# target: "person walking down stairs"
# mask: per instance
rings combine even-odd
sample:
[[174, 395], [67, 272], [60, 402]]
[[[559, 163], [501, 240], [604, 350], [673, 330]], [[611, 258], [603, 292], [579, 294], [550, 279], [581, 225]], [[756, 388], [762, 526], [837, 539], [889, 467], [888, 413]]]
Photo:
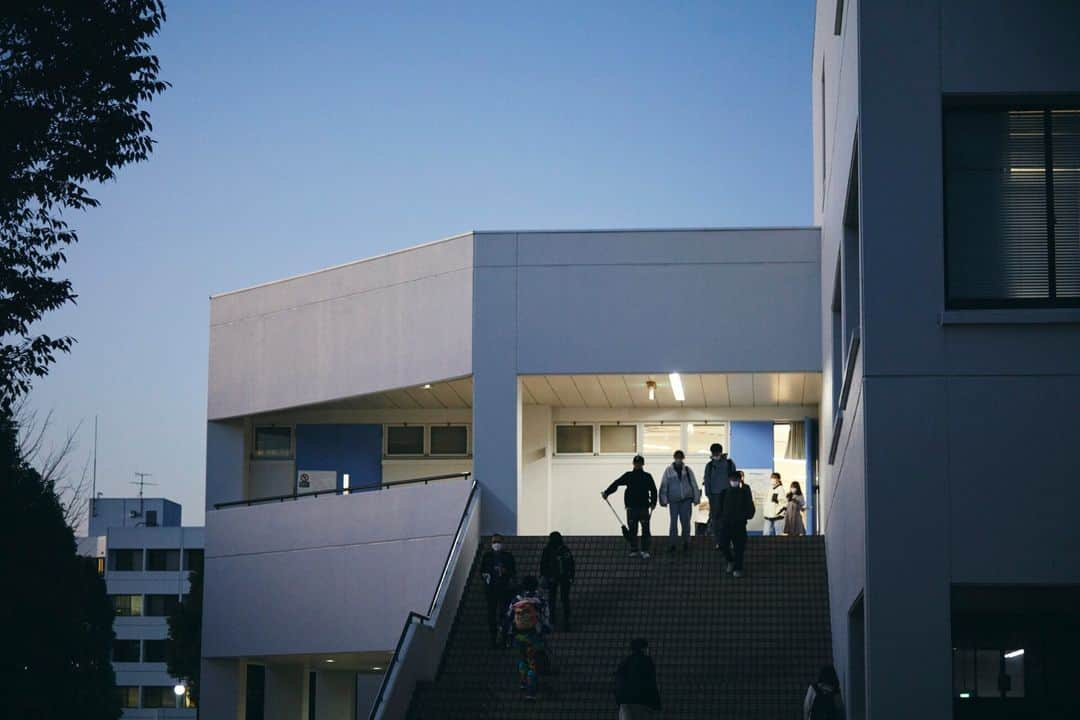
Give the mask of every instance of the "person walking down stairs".
[[631, 653], [618, 666], [615, 676], [615, 697], [619, 712], [619, 720], [647, 720], [654, 716], [654, 711], [661, 710], [661, 702], [656, 680], [655, 666], [648, 654], [648, 641], [643, 638], [636, 638], [630, 642]]
[[673, 457], [673, 462], [663, 473], [659, 495], [659, 502], [661, 506], [669, 507], [670, 517], [669, 535], [670, 539], [669, 552], [675, 552], [681, 522], [682, 550], [685, 554], [689, 550], [690, 522], [693, 506], [700, 502], [701, 493], [691, 468], [684, 463], [685, 455], [682, 450], [675, 450]]
[[845, 720], [845, 709], [841, 696], [839, 678], [833, 665], [825, 665], [820, 670], [817, 681], [809, 685], [803, 704], [803, 720]]
[[533, 701], [537, 699], [540, 673], [547, 671], [549, 664], [544, 638], [550, 631], [546, 604], [538, 592], [538, 582], [535, 576], [526, 576], [522, 582], [523, 591], [512, 601], [508, 614], [512, 628], [514, 645], [521, 654], [517, 663], [520, 685], [526, 700]]
[[[605, 500], [621, 486], [625, 487], [624, 497], [631, 547], [630, 556], [639, 556], [646, 559], [650, 557], [651, 536], [650, 523], [651, 515], [656, 506], [658, 497], [656, 484], [651, 474], [643, 470], [644, 458], [637, 454], [632, 461], [633, 469], [619, 477], [606, 489], [601, 494]], [[639, 553], [637, 536], [639, 524], [641, 528], [641, 544]]]
[[503, 638], [503, 620], [506, 609], [512, 595], [511, 584], [516, 574], [516, 568], [514, 556], [505, 547], [502, 535], [496, 534], [492, 536], [490, 549], [485, 552], [481, 559], [480, 572], [483, 580], [487, 610], [487, 618], [491, 647], [498, 647]]
[[555, 626], [558, 605], [560, 600], [563, 608], [563, 622], [559, 627], [564, 631], [569, 631], [571, 611], [569, 595], [570, 588], [574, 581], [575, 571], [574, 556], [564, 542], [561, 533], [555, 531], [550, 533], [548, 542], [542, 552], [540, 563], [540, 584], [547, 591], [551, 623]]
[[730, 478], [736, 475], [737, 471], [735, 464], [723, 451], [723, 445], [714, 442], [710, 447], [711, 458], [704, 469], [703, 478], [703, 487], [710, 506], [710, 517], [709, 521], [717, 549], [721, 548], [721, 524], [719, 514], [719, 495], [728, 485]]
[[750, 488], [743, 484], [743, 471], [736, 471], [736, 476], [729, 478], [729, 486], [722, 490], [717, 497], [717, 512], [720, 522], [720, 546], [726, 560], [726, 571], [738, 578], [743, 577], [743, 562], [747, 539], [746, 523], [755, 515], [755, 508]]

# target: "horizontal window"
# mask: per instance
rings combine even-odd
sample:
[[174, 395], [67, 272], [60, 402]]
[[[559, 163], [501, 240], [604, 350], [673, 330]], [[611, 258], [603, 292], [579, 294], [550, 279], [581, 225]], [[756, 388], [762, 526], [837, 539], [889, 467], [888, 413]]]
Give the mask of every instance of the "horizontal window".
[[675, 451], [681, 447], [681, 424], [645, 424], [643, 438], [644, 451], [643, 455], [648, 459], [659, 459], [665, 462], [670, 461]]
[[710, 423], [705, 424], [689, 423], [687, 427], [688, 432], [687, 451], [688, 457], [698, 456], [700, 458], [711, 457], [710, 447], [714, 444], [719, 444], [728, 448], [727, 425]]
[[146, 554], [146, 565], [148, 571], [178, 571], [180, 568], [180, 551], [169, 549], [149, 549]]
[[964, 107], [946, 109], [944, 126], [947, 300], [950, 308], [1080, 306], [1080, 109]]
[[115, 662], [122, 662], [135, 663], [140, 662], [140, 641], [136, 639], [114, 639], [112, 647], [112, 660]]
[[254, 433], [253, 457], [260, 459], [287, 459], [292, 457], [292, 427], [256, 427]]
[[590, 423], [585, 425], [557, 425], [555, 435], [556, 454], [593, 454], [593, 427]]
[[184, 551], [183, 566], [183, 570], [202, 572], [204, 563], [204, 550], [200, 549], [190, 549]]
[[394, 456], [415, 456], [424, 454], [424, 425], [410, 425], [408, 426], [388, 426], [386, 430], [387, 436], [387, 455]]
[[117, 616], [139, 616], [143, 615], [143, 597], [140, 595], [126, 595], [110, 595], [113, 607]]
[[600, 453], [618, 453], [633, 454], [637, 452], [637, 425], [600, 425]]
[[109, 569], [115, 571], [143, 571], [143, 550], [139, 549], [116, 549], [108, 551], [109, 561]]
[[139, 686], [116, 686], [115, 691], [119, 699], [120, 707], [124, 709], [133, 709], [139, 707]]
[[145, 615], [153, 617], [161, 617], [170, 615], [176, 608], [179, 603], [178, 595], [172, 594], [148, 594], [145, 599]]
[[143, 662], [156, 662], [154, 663], [166, 662], [167, 643], [170, 641], [164, 639], [148, 640], [143, 641]]
[[464, 425], [449, 425], [445, 426], [431, 425], [430, 430], [430, 455], [468, 455], [468, 428]]
[[177, 697], [175, 694], [173, 686], [144, 686], [142, 689], [142, 702], [144, 708], [175, 708], [177, 704]]

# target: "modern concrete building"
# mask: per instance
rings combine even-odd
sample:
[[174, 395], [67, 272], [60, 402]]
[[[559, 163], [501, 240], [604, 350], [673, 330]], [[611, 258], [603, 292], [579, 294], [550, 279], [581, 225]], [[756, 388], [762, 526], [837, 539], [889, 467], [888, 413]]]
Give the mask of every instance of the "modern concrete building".
[[204, 528], [181, 526], [181, 505], [163, 498], [99, 498], [91, 501], [87, 537], [78, 539], [80, 553], [97, 559], [117, 616], [114, 623], [113, 665], [125, 720], [180, 720], [196, 717], [196, 711], [189, 695], [178, 696], [174, 690], [180, 681], [168, 674], [166, 666], [167, 616], [189, 591], [188, 573], [203, 567]]
[[[758, 493], [774, 468], [809, 488], [808, 527], [827, 539], [834, 656], [853, 717], [944, 717], [1048, 711], [1064, 689], [1057, 671], [1078, 634], [1075, 608], [1080, 565], [1061, 551], [1080, 540], [1065, 490], [1080, 393], [1080, 5], [1061, 1], [982, 3], [954, 0], [909, 4], [820, 0], [812, 61], [815, 228], [785, 228], [473, 233], [212, 298], [207, 433], [207, 578], [202, 701], [213, 717], [348, 717], [369, 707], [385, 668], [416, 643], [438, 658], [441, 606], [451, 607], [479, 533], [596, 535], [618, 532], [596, 496], [638, 451], [657, 474], [679, 447], [699, 466], [711, 442], [725, 444]], [[430, 615], [433, 634], [400, 628], [410, 611]], [[405, 480], [472, 472], [423, 484]], [[411, 682], [393, 676], [383, 694]]]

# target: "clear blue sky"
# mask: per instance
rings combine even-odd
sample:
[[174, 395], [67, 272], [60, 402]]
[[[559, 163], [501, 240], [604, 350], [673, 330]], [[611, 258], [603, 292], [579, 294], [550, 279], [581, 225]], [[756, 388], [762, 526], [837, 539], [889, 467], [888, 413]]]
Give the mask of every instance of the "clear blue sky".
[[122, 170], [117, 181], [97, 192], [103, 207], [70, 218], [82, 234], [66, 268], [79, 295], [78, 305], [56, 313], [45, 323], [48, 332], [73, 334], [79, 342], [32, 394], [34, 408], [54, 411], [57, 432], [84, 422], [79, 458], [90, 452], [93, 415], [100, 416], [98, 489], [108, 495], [131, 494], [135, 471], [152, 472], [153, 491], [183, 502], [185, 523], [203, 522], [208, 295], [477, 229], [511, 229], [806, 225], [811, 223], [810, 61], [813, 1], [464, 3], [251, 2], [244, 4], [185, 0], [168, 4], [168, 22], [154, 44], [171, 89], [150, 106], [158, 144], [150, 162]]

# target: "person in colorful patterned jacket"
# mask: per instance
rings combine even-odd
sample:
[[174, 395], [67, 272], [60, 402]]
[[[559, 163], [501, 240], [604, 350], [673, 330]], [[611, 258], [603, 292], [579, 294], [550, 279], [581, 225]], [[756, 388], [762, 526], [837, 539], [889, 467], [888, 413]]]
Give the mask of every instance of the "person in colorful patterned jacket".
[[526, 700], [535, 701], [537, 697], [540, 675], [548, 672], [550, 664], [544, 637], [551, 631], [546, 603], [538, 591], [538, 579], [534, 576], [526, 576], [522, 581], [522, 591], [513, 600], [507, 614], [512, 629], [514, 646], [519, 650], [519, 658], [517, 664], [520, 686]]

